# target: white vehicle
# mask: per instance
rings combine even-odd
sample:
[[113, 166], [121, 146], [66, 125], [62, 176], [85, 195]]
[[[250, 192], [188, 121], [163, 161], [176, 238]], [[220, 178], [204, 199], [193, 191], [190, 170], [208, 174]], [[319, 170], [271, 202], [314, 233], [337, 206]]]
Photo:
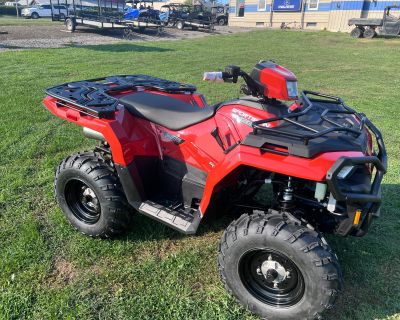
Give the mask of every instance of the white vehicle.
[[5, 2], [4, 5], [7, 6], [15, 6], [13, 7], [18, 6], [18, 7], [22, 6], [20, 3], [16, 2]]
[[[37, 5], [22, 9], [21, 14], [23, 17], [28, 18], [37, 19], [43, 17], [51, 17], [52, 15], [52, 6], [49, 4], [46, 4], [42, 5]], [[59, 17], [62, 21], [67, 15], [67, 10], [65, 6], [63, 5], [54, 5], [53, 7], [53, 11], [54, 15], [59, 15]]]

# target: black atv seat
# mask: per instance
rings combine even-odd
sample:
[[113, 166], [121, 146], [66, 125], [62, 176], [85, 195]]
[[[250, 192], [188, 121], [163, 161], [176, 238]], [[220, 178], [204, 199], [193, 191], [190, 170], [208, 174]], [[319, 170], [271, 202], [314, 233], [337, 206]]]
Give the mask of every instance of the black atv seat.
[[213, 116], [214, 112], [214, 109], [207, 105], [204, 107], [199, 107], [165, 95], [146, 92], [139, 92], [127, 95], [119, 99], [119, 102], [133, 115], [137, 117], [143, 118], [172, 130], [177, 131], [205, 120]]

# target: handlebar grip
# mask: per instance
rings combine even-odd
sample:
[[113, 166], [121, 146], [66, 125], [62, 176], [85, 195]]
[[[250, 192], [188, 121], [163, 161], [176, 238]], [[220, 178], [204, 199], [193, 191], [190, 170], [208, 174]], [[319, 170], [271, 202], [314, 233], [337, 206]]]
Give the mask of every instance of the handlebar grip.
[[221, 82], [224, 82], [224, 77], [223, 72], [204, 72], [203, 77], [203, 81]]

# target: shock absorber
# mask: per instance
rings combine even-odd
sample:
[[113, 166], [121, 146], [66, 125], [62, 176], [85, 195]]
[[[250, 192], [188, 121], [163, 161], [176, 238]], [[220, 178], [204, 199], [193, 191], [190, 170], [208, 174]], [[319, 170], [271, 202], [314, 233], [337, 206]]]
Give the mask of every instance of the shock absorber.
[[292, 176], [291, 178], [289, 175], [287, 184], [282, 193], [279, 201], [281, 210], [283, 211], [287, 211], [292, 208], [294, 207], [294, 203], [293, 190], [294, 192], [292, 185]]

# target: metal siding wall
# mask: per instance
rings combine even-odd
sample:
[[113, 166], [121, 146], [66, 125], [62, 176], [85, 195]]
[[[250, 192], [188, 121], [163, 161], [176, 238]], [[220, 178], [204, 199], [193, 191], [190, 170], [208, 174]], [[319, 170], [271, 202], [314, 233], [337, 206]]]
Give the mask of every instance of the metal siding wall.
[[245, 6], [244, 17], [236, 17], [236, 0], [230, 0], [230, 9], [229, 24], [230, 26], [251, 27], [256, 27], [258, 23], [262, 27], [269, 27], [271, 3], [270, 0], [266, 0], [266, 9], [262, 11], [258, 11], [258, 0], [245, 0]]
[[[348, 25], [348, 20], [352, 18], [364, 17], [373, 18], [377, 18], [382, 17], [385, 6], [395, 4], [395, 1], [352, 0], [333, 1], [327, 0], [320, 0], [318, 10], [308, 10], [308, 5], [306, 5], [304, 16], [304, 29], [326, 29], [330, 31], [350, 31], [353, 27]], [[236, 0], [230, 0], [230, 17], [229, 25], [238, 26], [255, 27], [257, 22], [264, 22], [266, 27], [270, 27], [270, 8], [272, 0], [267, 0], [267, 8], [265, 12], [257, 11], [258, 0], [246, 0], [245, 7], [245, 13], [244, 17], [237, 17], [235, 12]], [[301, 12], [272, 12], [273, 20], [272, 28], [279, 28], [282, 22], [289, 23], [289, 27], [295, 27], [301, 24]], [[318, 24], [314, 27], [307, 27], [307, 22]]]

